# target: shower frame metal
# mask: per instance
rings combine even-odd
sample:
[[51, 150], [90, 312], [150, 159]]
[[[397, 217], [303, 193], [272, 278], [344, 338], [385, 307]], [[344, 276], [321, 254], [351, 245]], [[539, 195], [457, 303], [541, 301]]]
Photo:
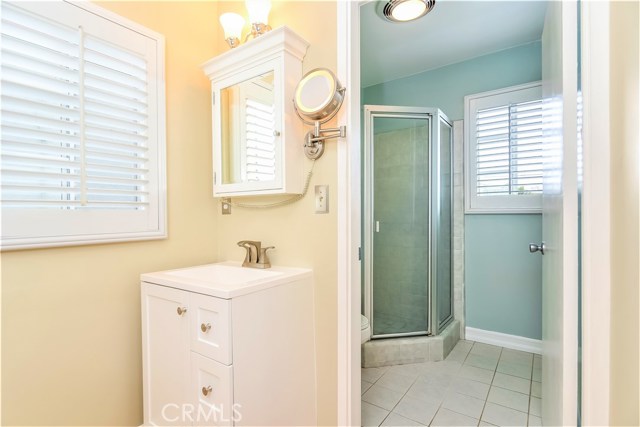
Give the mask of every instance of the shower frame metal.
[[[365, 315], [369, 321], [373, 334], [375, 318], [373, 311], [373, 242], [375, 230], [374, 225], [374, 146], [373, 142], [375, 118], [428, 119], [429, 135], [428, 163], [430, 167], [429, 179], [428, 240], [428, 290], [427, 315], [428, 323], [426, 331], [372, 335], [372, 338], [387, 338], [426, 335], [437, 335], [454, 319], [453, 270], [453, 158], [453, 124], [439, 108], [373, 105], [364, 105], [364, 158], [363, 179], [364, 183], [363, 206], [364, 285], [364, 307]], [[449, 263], [450, 315], [439, 322], [437, 302], [438, 246], [437, 231], [440, 225], [441, 197], [440, 152], [440, 121], [445, 122], [451, 130], [449, 137], [450, 163], [450, 234], [450, 258]]]

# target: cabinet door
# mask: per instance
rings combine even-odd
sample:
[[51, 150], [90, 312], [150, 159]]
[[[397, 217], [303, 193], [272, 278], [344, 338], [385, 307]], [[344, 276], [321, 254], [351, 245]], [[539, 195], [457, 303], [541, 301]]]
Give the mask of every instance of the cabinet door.
[[234, 424], [234, 418], [241, 415], [241, 409], [235, 410], [233, 406], [233, 387], [232, 368], [196, 353], [192, 351], [191, 356], [192, 371], [191, 380], [191, 392], [194, 404], [193, 419], [195, 425], [229, 426]]
[[231, 301], [195, 293], [189, 293], [189, 303], [191, 311], [190, 318], [191, 349], [205, 356], [227, 365], [232, 364], [231, 325], [230, 319], [231, 315]]
[[189, 354], [189, 325], [188, 293], [175, 289], [142, 282], [142, 304], [143, 396], [145, 425], [183, 425], [190, 424], [190, 420], [183, 420], [184, 404], [188, 402]]

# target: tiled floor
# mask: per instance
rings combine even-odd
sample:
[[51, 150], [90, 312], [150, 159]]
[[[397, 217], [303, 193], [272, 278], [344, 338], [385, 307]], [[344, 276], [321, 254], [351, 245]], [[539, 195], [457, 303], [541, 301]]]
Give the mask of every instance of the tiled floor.
[[362, 369], [362, 422], [364, 426], [540, 426], [541, 368], [541, 358], [537, 355], [469, 341], [459, 341], [445, 361]]

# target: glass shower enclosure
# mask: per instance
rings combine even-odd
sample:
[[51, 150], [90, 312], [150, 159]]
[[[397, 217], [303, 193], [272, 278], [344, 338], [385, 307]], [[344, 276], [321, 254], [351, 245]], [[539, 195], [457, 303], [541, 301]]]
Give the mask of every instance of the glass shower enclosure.
[[365, 115], [363, 227], [364, 259], [364, 311], [371, 324], [373, 338], [383, 338], [438, 334], [453, 318], [452, 267], [452, 196], [453, 192], [452, 143], [452, 124], [438, 108], [365, 105]]

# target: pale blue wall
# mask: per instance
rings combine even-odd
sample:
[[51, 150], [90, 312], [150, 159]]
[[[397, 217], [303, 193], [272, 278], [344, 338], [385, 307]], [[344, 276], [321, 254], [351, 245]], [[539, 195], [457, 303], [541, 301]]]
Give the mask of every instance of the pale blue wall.
[[[527, 243], [541, 241], [541, 215], [465, 215], [465, 273], [467, 326], [537, 339], [541, 339], [541, 256], [528, 253]], [[541, 80], [541, 42], [536, 42], [382, 84], [364, 88], [362, 100], [366, 104], [438, 107], [452, 120], [462, 119], [464, 115], [464, 96], [470, 94]]]

